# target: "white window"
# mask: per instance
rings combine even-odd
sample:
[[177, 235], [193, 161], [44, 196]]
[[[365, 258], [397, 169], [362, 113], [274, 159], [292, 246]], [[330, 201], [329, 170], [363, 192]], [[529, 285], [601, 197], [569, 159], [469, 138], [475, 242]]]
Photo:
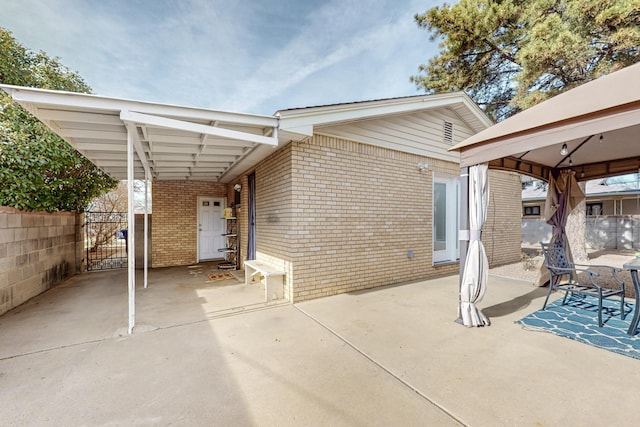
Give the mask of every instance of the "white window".
[[433, 185], [433, 262], [436, 263], [456, 261], [459, 257], [459, 243], [458, 239], [459, 219], [459, 179], [457, 176], [441, 174], [434, 174]]

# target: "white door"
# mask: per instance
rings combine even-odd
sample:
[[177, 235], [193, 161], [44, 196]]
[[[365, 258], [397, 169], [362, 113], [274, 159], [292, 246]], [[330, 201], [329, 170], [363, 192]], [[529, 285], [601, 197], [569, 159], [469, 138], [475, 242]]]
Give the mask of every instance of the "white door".
[[198, 261], [224, 258], [224, 253], [217, 250], [220, 248], [224, 248], [226, 243], [224, 236], [222, 236], [226, 231], [226, 222], [223, 217], [224, 209], [226, 203], [224, 198], [212, 198], [200, 197], [198, 200]]
[[433, 263], [454, 261], [459, 258], [458, 226], [459, 222], [459, 180], [457, 176], [434, 174], [433, 187]]

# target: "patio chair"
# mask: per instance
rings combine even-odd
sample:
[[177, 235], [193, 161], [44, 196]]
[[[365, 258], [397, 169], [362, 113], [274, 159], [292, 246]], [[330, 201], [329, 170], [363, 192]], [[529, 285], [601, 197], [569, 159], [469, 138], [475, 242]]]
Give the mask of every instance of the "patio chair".
[[[559, 242], [551, 243], [541, 243], [545, 266], [549, 272], [549, 290], [542, 309], [545, 309], [550, 296], [553, 290], [564, 291], [565, 293], [562, 303], [564, 305], [569, 294], [589, 295], [598, 299], [598, 326], [603, 327], [602, 315], [603, 299], [614, 296], [620, 296], [620, 302], [621, 320], [625, 318], [624, 305], [625, 289], [624, 282], [616, 275], [622, 269], [604, 265], [588, 265], [571, 263], [567, 259], [563, 245]], [[606, 270], [608, 275], [602, 275], [593, 269]], [[604, 284], [617, 286], [617, 290], [605, 286]], [[563, 281], [563, 277], [568, 278]]]

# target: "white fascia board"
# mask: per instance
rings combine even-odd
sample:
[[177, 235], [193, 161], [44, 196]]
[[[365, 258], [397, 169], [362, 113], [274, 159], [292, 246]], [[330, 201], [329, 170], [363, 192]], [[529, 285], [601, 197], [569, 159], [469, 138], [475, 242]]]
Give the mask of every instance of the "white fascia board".
[[484, 127], [487, 128], [495, 124], [494, 122], [470, 97], [464, 93], [461, 93], [462, 97], [462, 101], [464, 104], [473, 114]]
[[265, 158], [273, 152], [273, 147], [269, 147], [264, 145], [258, 145], [247, 151], [242, 157], [238, 159], [218, 178], [219, 182], [227, 184], [237, 178], [249, 168]]
[[297, 134], [302, 135], [305, 137], [312, 136], [314, 132], [314, 123], [304, 122], [304, 120], [295, 120], [281, 119], [280, 125], [280, 129], [289, 133]]
[[41, 119], [65, 122], [75, 122], [110, 125], [117, 126], [122, 126], [123, 124], [117, 113], [110, 114], [104, 113], [93, 113], [87, 112], [69, 111], [50, 109], [44, 107], [39, 109], [39, 115]]
[[171, 129], [175, 129], [202, 134], [212, 135], [235, 140], [246, 141], [269, 145], [277, 145], [277, 139], [270, 137], [227, 129], [218, 127], [205, 125], [163, 117], [126, 110], [122, 110], [120, 114], [120, 118], [125, 121]]
[[[323, 125], [335, 123], [342, 123], [364, 119], [412, 112], [449, 106], [462, 102], [468, 105], [476, 105], [462, 92], [452, 92], [452, 93], [428, 95], [421, 96], [345, 104], [321, 107], [312, 107], [296, 110], [282, 111], [278, 112], [280, 119], [280, 130], [297, 133], [309, 136], [313, 135], [313, 127], [317, 125]], [[490, 126], [490, 120], [485, 116], [483, 120], [487, 120]], [[474, 113], [483, 113], [478, 108]]]
[[277, 117], [212, 110], [200, 108], [161, 104], [117, 98], [106, 97], [97, 95], [71, 92], [59, 91], [0, 84], [0, 88], [6, 92], [15, 100], [20, 103], [33, 103], [41, 106], [45, 105], [79, 109], [84, 110], [95, 110], [103, 112], [107, 110], [116, 114], [123, 110], [136, 111], [150, 114], [196, 120], [215, 121], [273, 128], [277, 126]]

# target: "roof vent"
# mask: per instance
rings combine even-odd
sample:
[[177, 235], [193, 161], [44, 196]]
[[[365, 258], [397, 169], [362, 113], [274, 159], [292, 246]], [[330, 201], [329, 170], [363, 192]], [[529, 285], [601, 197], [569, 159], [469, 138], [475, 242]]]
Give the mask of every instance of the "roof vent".
[[444, 121], [443, 126], [443, 139], [444, 143], [452, 145], [453, 143], [453, 123], [446, 121]]

